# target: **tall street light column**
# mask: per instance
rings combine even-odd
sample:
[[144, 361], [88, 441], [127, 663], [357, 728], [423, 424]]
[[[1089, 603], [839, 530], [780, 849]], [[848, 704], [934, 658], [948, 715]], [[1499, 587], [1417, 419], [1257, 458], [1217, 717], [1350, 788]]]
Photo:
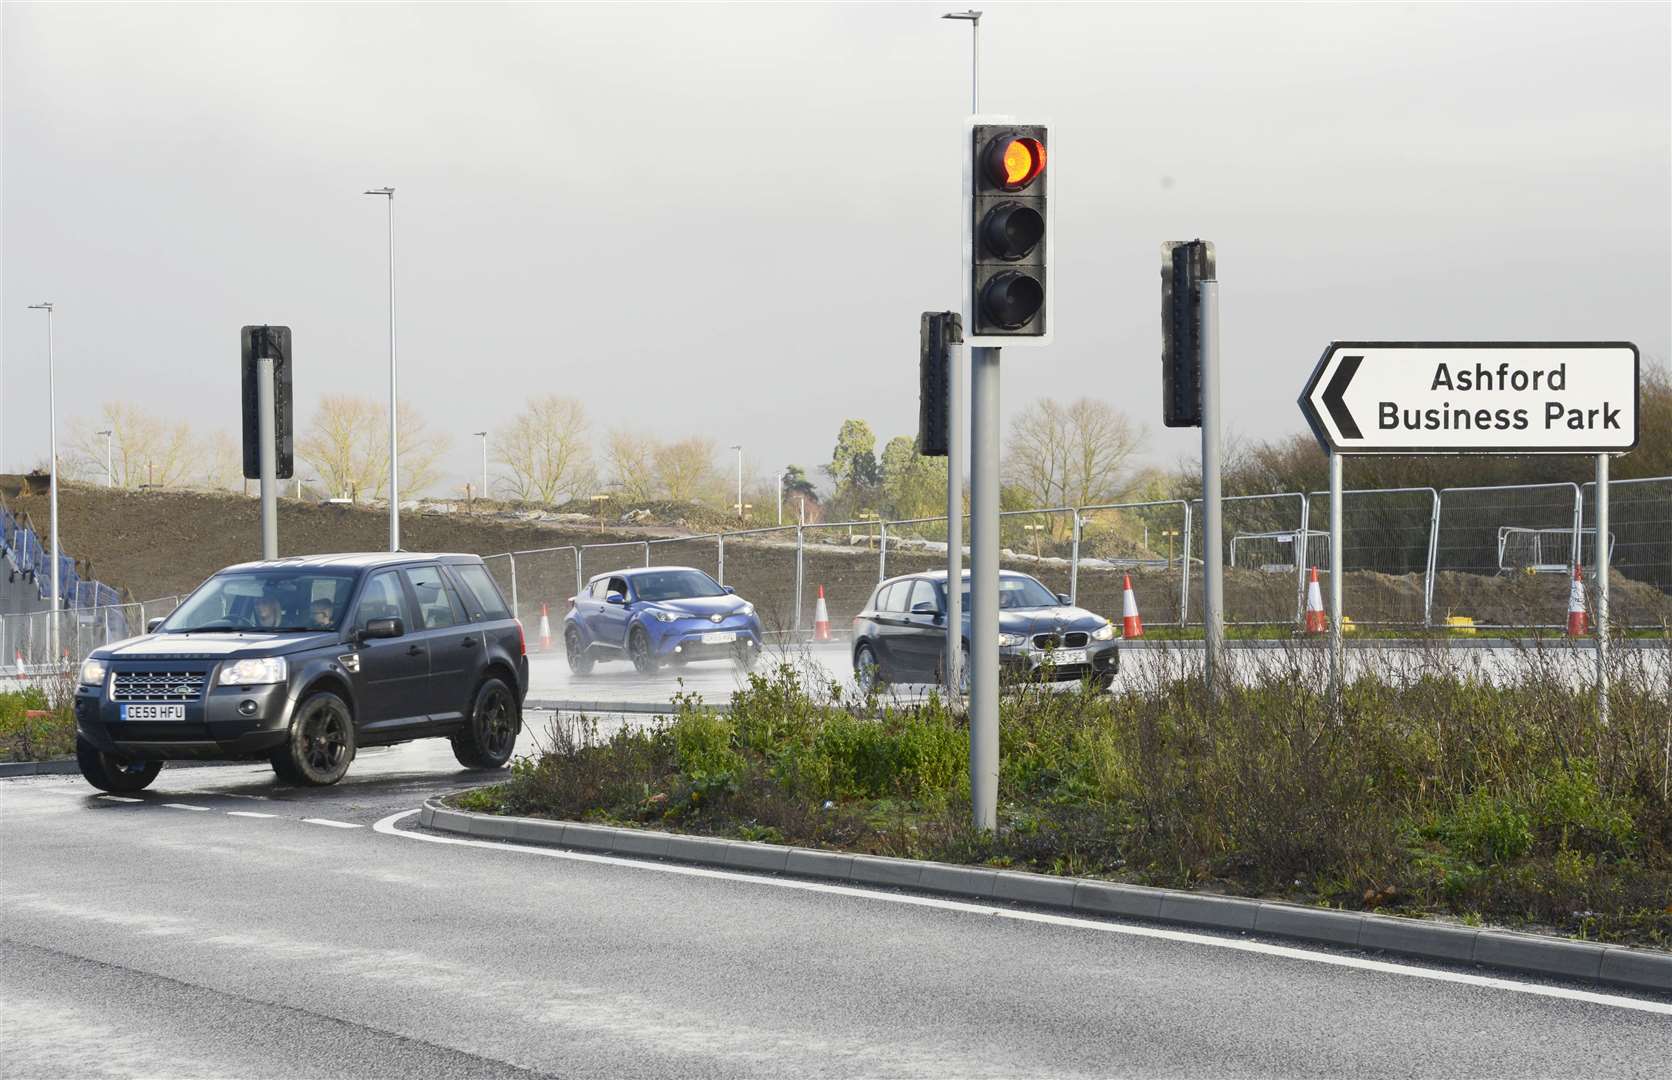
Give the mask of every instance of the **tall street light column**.
[[481, 448], [482, 452], [482, 483], [479, 497], [485, 499], [488, 491], [488, 432], [484, 430], [473, 433], [474, 436], [481, 438], [482, 442]]
[[49, 663], [57, 664], [59, 657], [59, 611], [61, 606], [60, 585], [60, 556], [58, 514], [58, 486], [59, 476], [56, 429], [55, 384], [55, 369], [53, 347], [52, 316], [54, 305], [51, 301], [28, 306], [32, 310], [46, 311], [46, 330], [48, 369], [50, 458], [49, 471], [50, 594], [51, 615], [49, 621]]
[[107, 487], [114, 487], [114, 481], [112, 444], [113, 442], [113, 429], [105, 429], [94, 433], [105, 437], [107, 445], [106, 452]]
[[396, 300], [394, 266], [394, 238], [393, 203], [395, 190], [392, 186], [366, 191], [362, 194], [386, 197], [388, 228], [389, 358], [389, 549], [397, 552], [400, 548], [398, 463], [398, 391], [396, 357]]
[[743, 448], [740, 444], [729, 447], [737, 453], [737, 509], [739, 518], [741, 521], [744, 515], [743, 490]]

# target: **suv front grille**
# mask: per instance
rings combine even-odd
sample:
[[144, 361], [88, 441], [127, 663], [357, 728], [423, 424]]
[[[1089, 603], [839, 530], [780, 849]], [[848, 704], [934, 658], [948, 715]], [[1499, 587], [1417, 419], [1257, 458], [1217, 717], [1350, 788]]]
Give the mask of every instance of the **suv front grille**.
[[1037, 648], [1046, 650], [1060, 648], [1082, 648], [1088, 644], [1089, 634], [1081, 630], [1060, 635], [1054, 634], [1036, 634], [1033, 640]]
[[206, 672], [168, 671], [116, 671], [113, 677], [111, 696], [112, 701], [191, 702], [200, 700], [203, 696], [207, 679]]

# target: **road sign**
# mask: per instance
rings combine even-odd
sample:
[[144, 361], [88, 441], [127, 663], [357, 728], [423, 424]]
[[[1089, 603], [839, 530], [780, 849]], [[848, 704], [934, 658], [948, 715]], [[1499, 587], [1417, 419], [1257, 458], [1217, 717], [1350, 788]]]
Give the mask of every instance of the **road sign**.
[[291, 383], [292, 334], [289, 326], [244, 326], [241, 331], [243, 474], [246, 479], [260, 479], [260, 453], [257, 360], [273, 359], [275, 392], [273, 420], [277, 479], [287, 479], [293, 477], [294, 461], [293, 406]]
[[1335, 342], [1324, 352], [1300, 398], [1301, 408], [1325, 450], [1348, 454], [1468, 453], [1608, 453], [1632, 450], [1638, 439], [1638, 349], [1628, 342]]

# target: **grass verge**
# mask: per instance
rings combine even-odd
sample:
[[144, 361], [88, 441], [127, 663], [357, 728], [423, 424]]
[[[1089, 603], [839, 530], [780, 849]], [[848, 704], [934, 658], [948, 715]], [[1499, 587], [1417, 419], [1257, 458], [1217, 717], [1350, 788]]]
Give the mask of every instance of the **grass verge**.
[[1672, 948], [1672, 805], [1668, 792], [1672, 706], [1665, 670], [1632, 658], [1615, 674], [1610, 723], [1599, 723], [1593, 690], [1577, 688], [1534, 650], [1497, 686], [1451, 672], [1374, 667], [1347, 688], [1339, 715], [1316, 688], [1324, 684], [1318, 650], [1295, 649], [1250, 671], [1215, 701], [1195, 679], [1165, 676], [1109, 694], [1021, 689], [1001, 708], [1000, 828], [987, 834], [970, 828], [966, 720], [939, 699], [902, 709], [804, 687], [790, 667], [752, 678], [725, 716], [704, 712], [688, 697], [670, 719], [605, 734], [587, 717], [559, 717], [541, 754], [515, 761], [509, 781], [458, 797], [462, 809], [673, 829], [685, 832], [1074, 875], [1551, 931], [1596, 940]]

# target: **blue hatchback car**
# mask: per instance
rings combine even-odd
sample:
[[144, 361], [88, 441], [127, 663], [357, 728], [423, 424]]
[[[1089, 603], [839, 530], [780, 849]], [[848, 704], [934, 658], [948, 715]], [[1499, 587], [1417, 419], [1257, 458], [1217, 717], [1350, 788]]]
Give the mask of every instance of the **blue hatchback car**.
[[599, 661], [630, 660], [639, 672], [651, 675], [664, 664], [680, 665], [695, 660], [730, 659], [746, 670], [753, 667], [762, 649], [762, 627], [753, 605], [700, 570], [686, 567], [660, 567], [618, 570], [595, 576], [571, 602], [564, 629], [565, 653], [573, 673], [586, 676]]

